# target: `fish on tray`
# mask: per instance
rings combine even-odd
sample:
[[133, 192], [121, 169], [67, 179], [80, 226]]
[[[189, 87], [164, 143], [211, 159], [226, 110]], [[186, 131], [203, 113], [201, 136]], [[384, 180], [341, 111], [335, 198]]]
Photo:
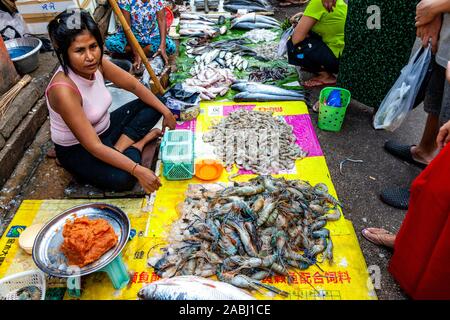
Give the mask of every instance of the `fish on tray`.
[[138, 298], [142, 300], [255, 300], [255, 298], [244, 291], [230, 284], [223, 282], [211, 280], [202, 277], [194, 276], [177, 276], [172, 278], [162, 279], [151, 283], [143, 287], [138, 293]]

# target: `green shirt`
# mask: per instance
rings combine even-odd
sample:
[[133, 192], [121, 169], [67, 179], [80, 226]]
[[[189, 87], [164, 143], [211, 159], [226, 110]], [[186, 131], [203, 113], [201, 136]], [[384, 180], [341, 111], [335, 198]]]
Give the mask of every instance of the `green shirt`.
[[321, 0], [311, 0], [304, 12], [304, 16], [308, 16], [318, 21], [311, 30], [321, 36], [325, 44], [332, 50], [336, 57], [340, 57], [344, 48], [344, 32], [347, 13], [347, 4], [342, 0], [337, 0], [336, 5], [331, 13], [326, 10], [323, 5]]

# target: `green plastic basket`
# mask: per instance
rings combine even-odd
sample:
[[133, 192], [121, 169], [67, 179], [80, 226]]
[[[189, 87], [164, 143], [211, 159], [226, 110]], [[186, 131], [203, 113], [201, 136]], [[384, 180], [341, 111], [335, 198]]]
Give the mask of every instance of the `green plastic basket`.
[[[319, 100], [319, 108], [318, 127], [323, 130], [330, 131], [340, 131], [344, 120], [346, 111], [349, 103], [350, 103], [351, 95], [349, 91], [345, 89], [337, 87], [326, 87], [321, 90]], [[341, 99], [341, 107], [335, 107], [325, 105], [325, 100], [327, 100], [329, 95], [333, 90], [339, 90]]]
[[195, 173], [194, 156], [194, 140], [193, 133], [188, 130], [169, 130], [164, 136], [161, 145], [161, 158], [163, 165], [163, 175], [168, 180], [178, 180], [191, 179]]

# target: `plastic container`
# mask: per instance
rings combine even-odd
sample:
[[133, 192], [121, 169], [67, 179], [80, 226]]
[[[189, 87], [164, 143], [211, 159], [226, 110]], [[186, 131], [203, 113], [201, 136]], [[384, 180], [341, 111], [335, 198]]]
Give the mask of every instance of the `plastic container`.
[[195, 173], [194, 158], [194, 137], [192, 131], [188, 130], [169, 130], [164, 135], [161, 144], [161, 158], [163, 165], [163, 175], [168, 180], [180, 180], [191, 179]]
[[[110, 279], [113, 286], [117, 291], [126, 287], [130, 280], [130, 276], [128, 272], [125, 264], [123, 260], [121, 252], [117, 257], [104, 267], [98, 270], [98, 272], [105, 272]], [[81, 281], [80, 277], [69, 277], [67, 280], [68, 295], [74, 298], [81, 298]]]
[[44, 273], [39, 270], [31, 270], [27, 271], [8, 276], [0, 280], [0, 300], [6, 299], [7, 300], [45, 300], [46, 286], [46, 282]]
[[113, 261], [106, 266], [99, 270], [107, 273], [112, 283], [114, 288], [118, 290], [123, 288], [129, 283], [130, 279], [127, 269], [124, 263], [122, 258], [122, 254], [119, 254]]
[[200, 179], [205, 180], [214, 180], [220, 177], [222, 173], [223, 169], [223, 167], [218, 161], [209, 159], [205, 159], [197, 162], [195, 166], [195, 176]]
[[[346, 111], [349, 103], [350, 103], [351, 95], [349, 91], [345, 89], [336, 87], [327, 87], [321, 90], [319, 100], [319, 108], [318, 127], [323, 130], [328, 131], [332, 131], [336, 132], [340, 131], [344, 120]], [[328, 97], [334, 90], [338, 90], [340, 94], [341, 102], [340, 100], [341, 107], [329, 106], [326, 103]]]

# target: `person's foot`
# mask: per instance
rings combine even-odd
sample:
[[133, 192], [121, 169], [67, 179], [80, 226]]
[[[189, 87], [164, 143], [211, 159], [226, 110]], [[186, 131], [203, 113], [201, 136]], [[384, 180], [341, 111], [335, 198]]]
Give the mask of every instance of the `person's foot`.
[[61, 164], [57, 158], [55, 148], [53, 147], [51, 148], [47, 151], [46, 157], [47, 156], [49, 158], [54, 158], [57, 165], [60, 166], [61, 166]]
[[162, 131], [158, 128], [153, 128], [153, 129], [149, 131], [149, 133], [144, 136], [140, 141], [136, 142], [133, 146], [142, 151], [145, 145], [154, 140], [162, 136]]
[[423, 169], [427, 166], [428, 163], [421, 162], [420, 160], [424, 160], [423, 156], [424, 157], [415, 145], [404, 145], [392, 140], [390, 140], [385, 143], [384, 147], [386, 151], [402, 160], [415, 165]]
[[320, 103], [320, 101], [318, 101], [312, 106], [312, 110], [316, 113], [320, 112], [319, 111]]
[[320, 75], [302, 83], [303, 86], [309, 88], [320, 86], [328, 86], [335, 85], [336, 83], [336, 78], [332, 75], [328, 74], [326, 75]]
[[389, 248], [394, 248], [395, 238], [396, 240], [396, 235], [384, 229], [376, 228], [366, 228], [362, 230], [362, 234], [364, 238], [373, 243], [377, 245], [380, 245], [385, 246]]
[[411, 146], [411, 150], [410, 151], [413, 159], [418, 162], [427, 165], [433, 160], [436, 155], [435, 152], [431, 153], [432, 154], [424, 152], [417, 146]]

